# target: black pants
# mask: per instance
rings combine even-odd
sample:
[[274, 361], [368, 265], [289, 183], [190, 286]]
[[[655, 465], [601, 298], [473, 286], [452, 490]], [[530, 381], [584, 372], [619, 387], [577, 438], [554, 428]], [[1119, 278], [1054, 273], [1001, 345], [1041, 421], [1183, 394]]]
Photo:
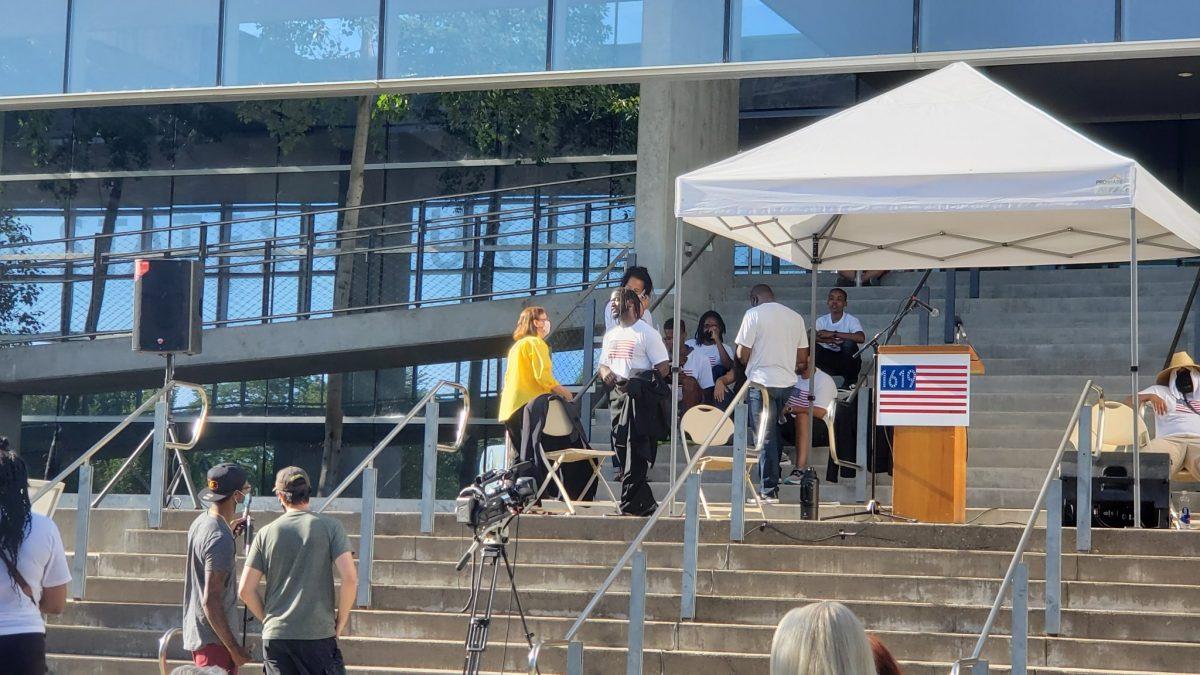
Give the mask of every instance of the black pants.
[[858, 346], [851, 347], [849, 343], [844, 345], [842, 351], [836, 351], [817, 345], [816, 350], [816, 364], [818, 368], [832, 377], [842, 376], [843, 380], [843, 386], [848, 386], [856, 382], [862, 367], [862, 358], [853, 356]]
[[621, 498], [621, 511], [626, 514], [641, 516], [648, 516], [656, 510], [657, 504], [647, 479], [650, 462], [648, 458], [654, 455], [653, 443], [649, 438], [633, 436], [631, 439], [629, 425], [620, 423], [619, 416], [615, 414], [612, 419], [611, 436], [612, 449], [617, 453], [614, 462], [620, 462], [624, 472], [622, 479]]
[[3, 672], [15, 675], [43, 675], [47, 674], [45, 633], [24, 633], [0, 636], [0, 654], [3, 660]]
[[268, 675], [344, 675], [346, 671], [342, 655], [338, 646], [336, 638], [331, 637], [323, 639], [305, 640], [271, 639], [263, 641], [264, 661], [264, 672]]

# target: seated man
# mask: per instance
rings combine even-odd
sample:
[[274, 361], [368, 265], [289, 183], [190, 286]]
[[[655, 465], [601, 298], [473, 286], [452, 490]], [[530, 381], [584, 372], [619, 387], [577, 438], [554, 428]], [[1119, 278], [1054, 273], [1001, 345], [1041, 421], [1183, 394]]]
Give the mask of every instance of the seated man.
[[706, 360], [692, 358], [694, 348], [683, 341], [686, 334], [686, 325], [681, 319], [679, 332], [674, 331], [674, 318], [667, 320], [663, 326], [663, 341], [668, 353], [671, 354], [673, 341], [677, 339], [680, 341], [680, 402], [679, 409], [680, 415], [704, 400], [704, 390], [713, 387], [712, 371]]
[[[793, 445], [794, 449], [793, 468], [788, 477], [784, 480], [785, 484], [794, 485], [799, 484], [804, 470], [808, 465], [810, 450], [808, 408], [812, 403], [814, 398], [809, 392], [809, 381], [805, 376], [798, 381], [785, 405], [784, 413], [778, 421], [781, 426], [781, 435], [785, 438], [794, 432]], [[815, 372], [816, 406], [813, 411], [814, 418], [819, 420], [825, 418], [828, 408], [837, 396], [837, 387], [830, 376], [818, 369]], [[823, 425], [819, 425], [819, 429], [823, 430]]]
[[1147, 452], [1161, 452], [1169, 454], [1172, 476], [1184, 468], [1195, 478], [1200, 479], [1200, 403], [1196, 393], [1200, 386], [1200, 369], [1186, 352], [1177, 352], [1173, 356], [1168, 367], [1158, 374], [1155, 385], [1145, 389], [1138, 395], [1138, 405], [1149, 402], [1155, 413], [1156, 430], [1155, 437], [1143, 449]]
[[858, 319], [845, 311], [849, 296], [843, 289], [835, 288], [829, 291], [826, 303], [831, 313], [817, 317], [816, 324], [818, 348], [815, 353], [817, 367], [832, 376], [843, 378], [843, 386], [848, 387], [856, 382], [862, 365], [861, 357], [854, 356], [860, 346], [866, 339], [862, 326]]

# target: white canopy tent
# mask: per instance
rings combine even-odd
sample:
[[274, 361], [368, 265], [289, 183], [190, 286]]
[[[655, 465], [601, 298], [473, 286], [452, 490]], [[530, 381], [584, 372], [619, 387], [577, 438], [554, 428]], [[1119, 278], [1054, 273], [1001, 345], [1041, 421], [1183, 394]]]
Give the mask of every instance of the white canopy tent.
[[[879, 270], [1131, 262], [1131, 359], [1133, 391], [1137, 392], [1137, 260], [1190, 257], [1200, 250], [1200, 215], [1135, 162], [1091, 141], [963, 63], [956, 63], [762, 146], [678, 177], [676, 184], [676, 214], [679, 219], [815, 271], [820, 267]], [[816, 277], [813, 273], [810, 321], [816, 315]]]

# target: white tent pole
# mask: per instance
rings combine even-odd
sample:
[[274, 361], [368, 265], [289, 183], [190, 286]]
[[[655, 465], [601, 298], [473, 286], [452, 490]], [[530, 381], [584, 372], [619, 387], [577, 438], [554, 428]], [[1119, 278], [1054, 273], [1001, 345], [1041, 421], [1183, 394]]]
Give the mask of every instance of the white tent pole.
[[1142, 527], [1141, 510], [1142, 505], [1141, 488], [1141, 475], [1139, 434], [1140, 410], [1137, 402], [1139, 389], [1138, 372], [1139, 363], [1138, 316], [1138, 268], [1136, 210], [1132, 207], [1129, 212], [1130, 238], [1130, 309], [1131, 393], [1134, 413], [1132, 430], [1134, 467], [1133, 472], [1134, 483], [1133, 490], [1133, 516], [1135, 529]]
[[[814, 426], [816, 354], [817, 347], [815, 322], [816, 322], [819, 255], [820, 234], [814, 234], [812, 240], [811, 289], [810, 294], [810, 308], [808, 328], [809, 336], [808, 371], [809, 403], [807, 412], [808, 420], [808, 445], [810, 457], [810, 462], [814, 446]], [[793, 467], [802, 470], [806, 467]]]
[[[672, 375], [671, 386], [672, 394], [670, 474], [672, 483], [677, 480], [677, 457], [679, 442], [679, 428], [680, 364], [681, 357], [680, 340], [684, 337], [682, 329], [682, 273], [683, 263], [682, 218], [676, 218], [675, 229], [675, 242], [673, 300], [674, 337], [671, 347], [671, 369]], [[676, 502], [673, 494], [668, 509], [668, 515], [674, 517]]]

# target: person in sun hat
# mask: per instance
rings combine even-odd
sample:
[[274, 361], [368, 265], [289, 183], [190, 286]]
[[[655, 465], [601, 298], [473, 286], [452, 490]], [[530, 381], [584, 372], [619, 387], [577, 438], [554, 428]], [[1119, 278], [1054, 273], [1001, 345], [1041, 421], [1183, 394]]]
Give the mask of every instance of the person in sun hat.
[[1143, 448], [1143, 452], [1160, 452], [1169, 454], [1172, 475], [1185, 468], [1193, 477], [1200, 478], [1200, 402], [1197, 398], [1200, 387], [1200, 368], [1187, 353], [1182, 351], [1174, 353], [1167, 367], [1157, 374], [1156, 383], [1138, 394], [1138, 405], [1149, 404], [1155, 412], [1155, 437]]
[[188, 531], [183, 610], [183, 646], [192, 653], [193, 663], [199, 667], [218, 667], [230, 673], [236, 673], [239, 667], [253, 659], [249, 652], [235, 637], [233, 627], [237, 621], [236, 575], [235, 571], [236, 537], [245, 525], [244, 519], [235, 519], [237, 505], [249, 497], [251, 488], [246, 469], [235, 463], [222, 463], [207, 471], [206, 483], [198, 497], [210, 507], [195, 519]]

